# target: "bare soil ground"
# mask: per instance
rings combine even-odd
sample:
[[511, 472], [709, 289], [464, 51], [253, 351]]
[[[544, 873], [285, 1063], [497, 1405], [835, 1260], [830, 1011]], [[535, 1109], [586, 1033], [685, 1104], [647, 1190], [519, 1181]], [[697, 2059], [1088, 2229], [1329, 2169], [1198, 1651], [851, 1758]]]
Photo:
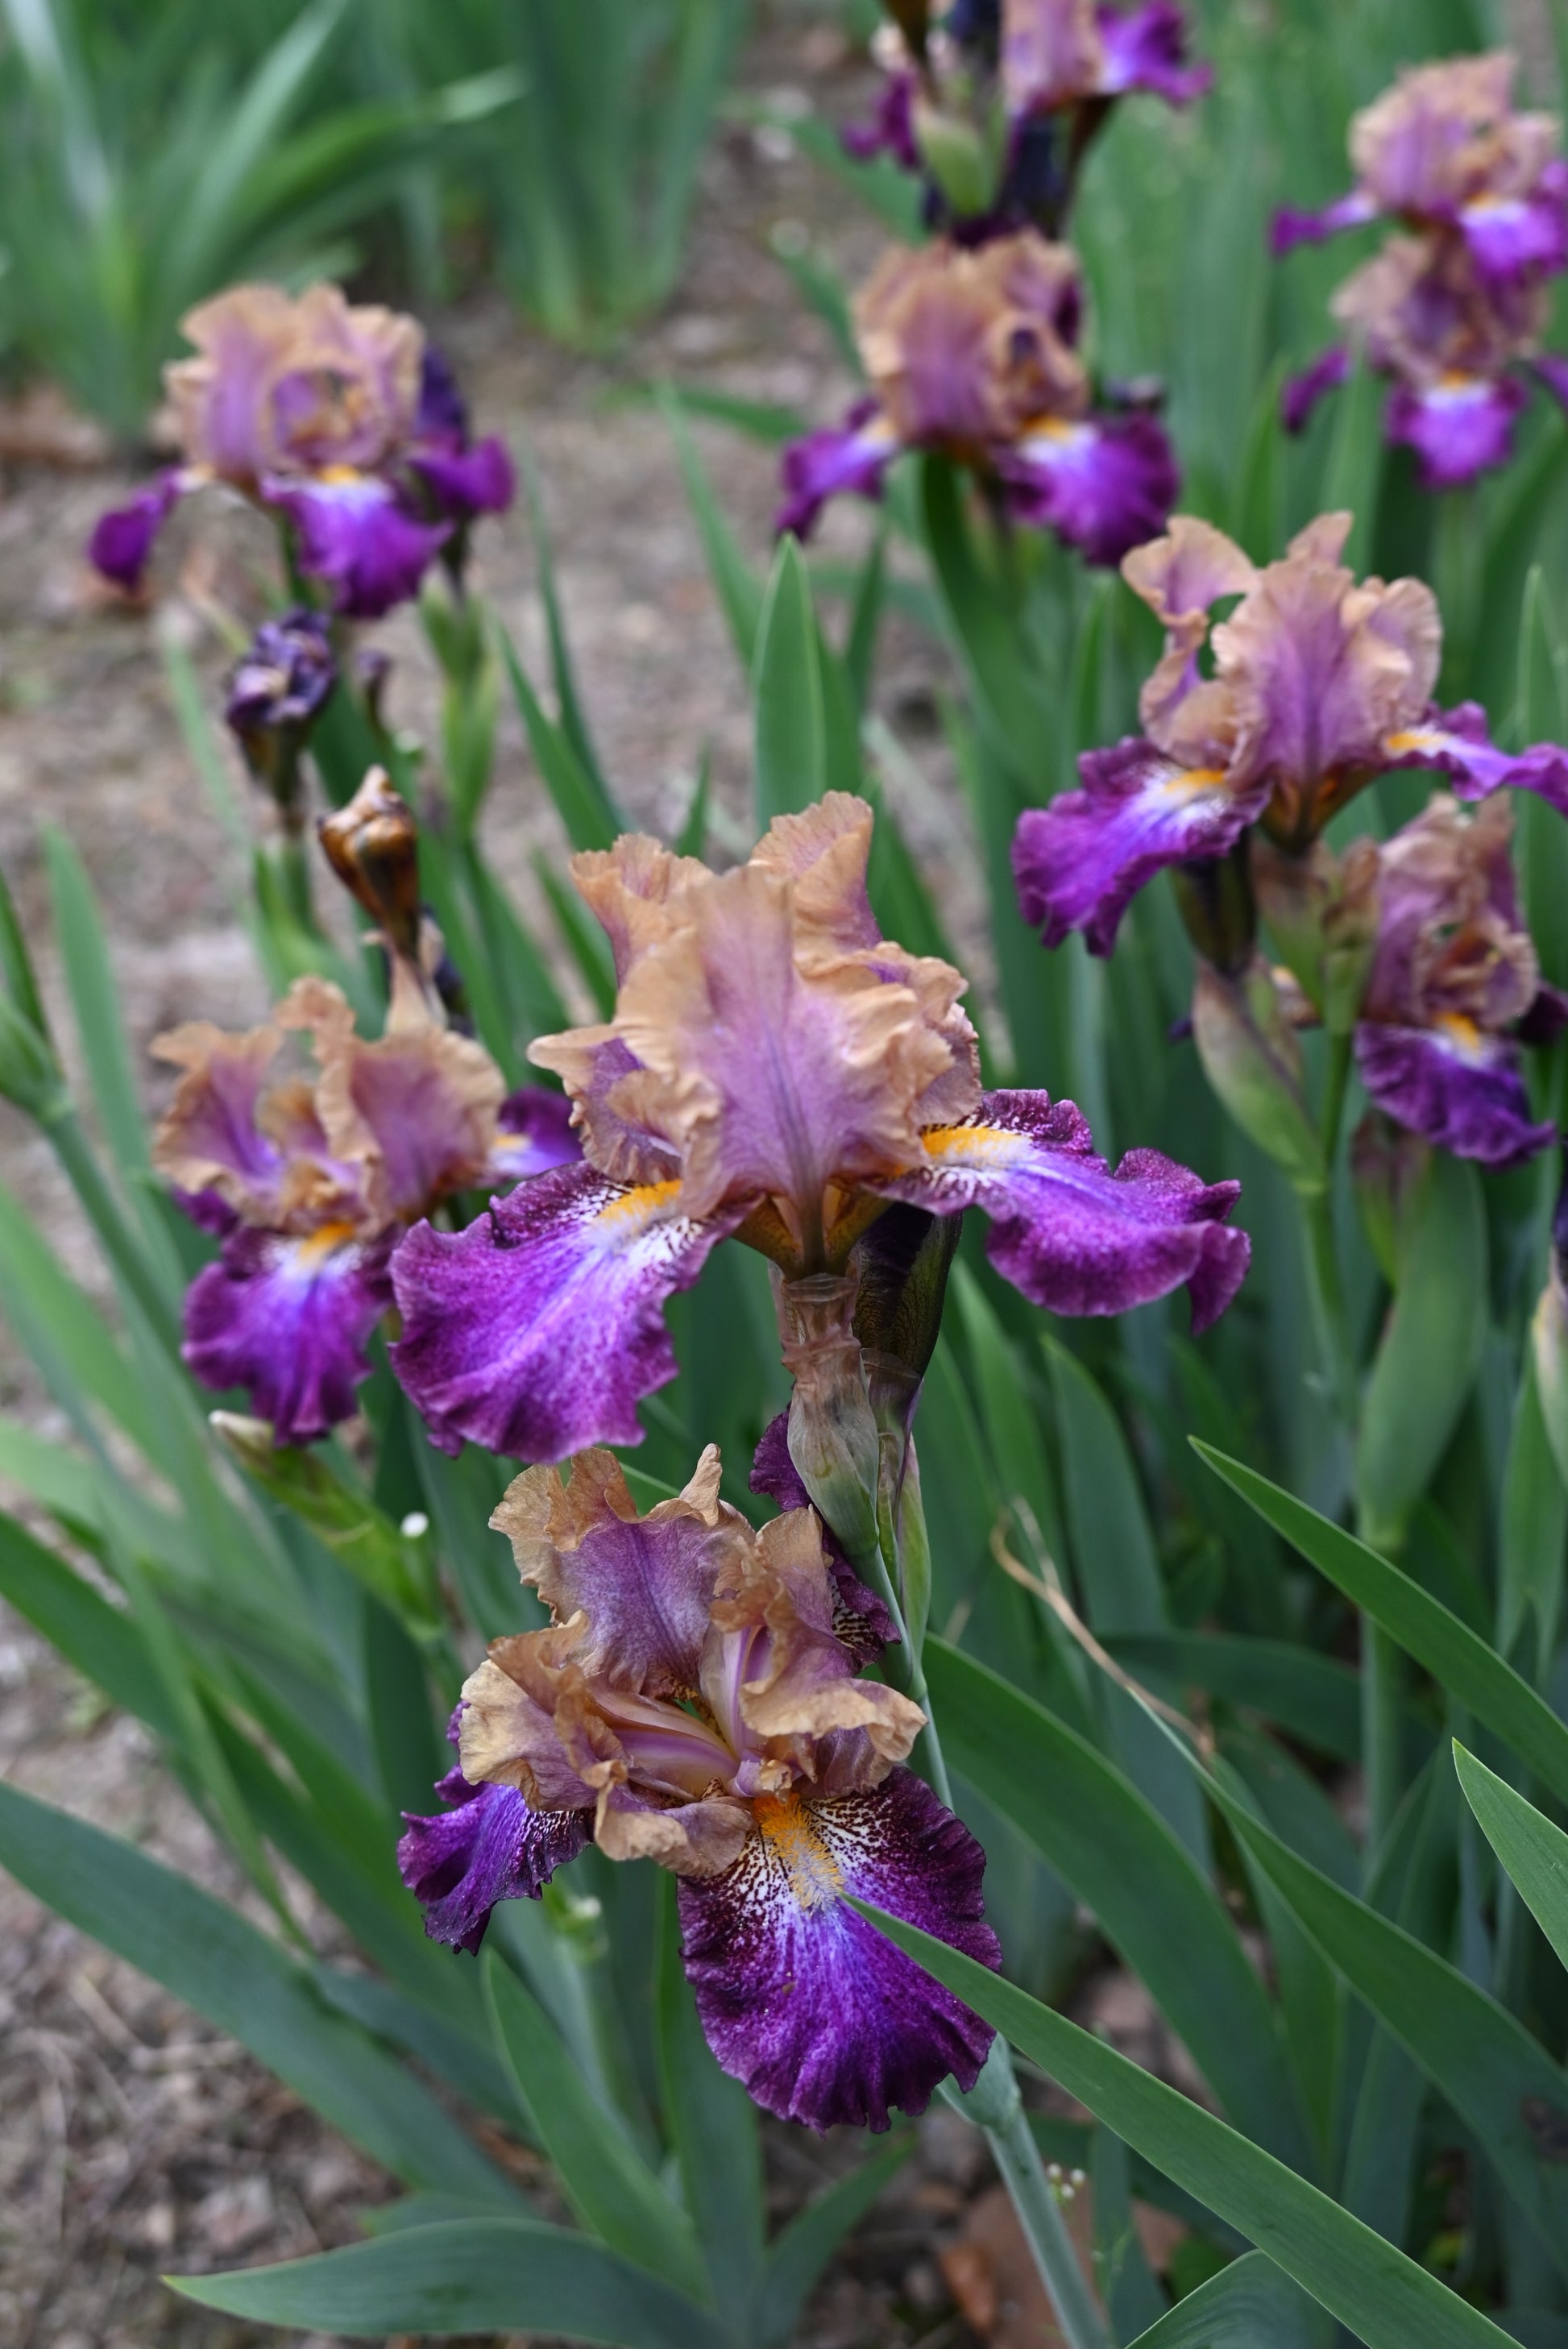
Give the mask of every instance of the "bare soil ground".
[[[488, 296], [437, 320], [483, 427], [527, 437], [536, 457], [583, 696], [609, 771], [634, 820], [674, 831], [704, 751], [711, 753], [717, 799], [741, 837], [750, 759], [747, 694], [709, 587], [667, 432], [645, 388], [660, 378], [801, 408], [815, 422], [835, 415], [850, 388], [824, 329], [802, 310], [769, 249], [772, 235], [810, 241], [851, 284], [876, 256], [880, 233], [782, 138], [738, 127], [722, 134], [706, 167], [687, 272], [676, 300], [619, 353], [589, 359], [554, 350]], [[158, 2273], [268, 2261], [355, 2239], [356, 2210], [393, 2190], [387, 2180], [235, 2045], [0, 1878], [0, 2337], [16, 2349], [231, 2349], [280, 2337], [192, 2309], [159, 2284]], [[243, 516], [186, 512], [159, 559], [160, 611], [134, 611], [95, 592], [78, 552], [98, 511], [129, 484], [119, 471], [7, 466], [0, 504], [0, 859], [36, 939], [47, 928], [39, 832], [57, 824], [77, 842], [106, 909], [125, 1016], [139, 1053], [162, 1027], [194, 1015], [241, 1025], [263, 1009], [263, 988], [232, 908], [242, 877], [193, 778], [167, 701], [155, 629], [180, 628], [213, 700], [226, 655], [210, 619], [214, 603], [250, 621], [267, 542]], [[799, 2336], [811, 2349], [1053, 2340], [972, 2131], [940, 2111], [924, 2124], [916, 2157], [831, 2271]], [[0, 1772], [238, 1898], [233, 1872], [134, 1723], [107, 1710], [25, 1627], [0, 1612]], [[901, 817], [965, 948], [978, 945], [973, 861], [932, 722], [944, 657], [928, 638], [894, 619], [882, 647], [877, 703], [915, 762], [899, 786]], [[791, 107], [808, 92], [841, 115], [854, 104], [865, 74], [822, 36], [785, 20], [751, 52], [748, 85]], [[514, 724], [507, 725], [487, 821], [498, 863], [528, 898], [533, 849], [562, 850], [558, 828]], [[774, 453], [730, 430], [699, 424], [696, 433], [726, 510], [755, 558], [765, 560], [775, 487]], [[526, 522], [516, 512], [480, 533], [481, 581], [541, 677], [542, 618]], [[21, 1116], [0, 1105], [0, 1179], [46, 1221], [89, 1284], [96, 1269], [44, 1149]], [[396, 659], [391, 704], [398, 722], [434, 736], [434, 678], [407, 616], [375, 632]], [[1092, 1995], [1114, 2034], [1144, 2060], [1181, 2074], [1130, 1986], [1107, 1977]], [[780, 2129], [770, 2149], [779, 2209], [796, 2207], [836, 2158]], [[51, 1427], [48, 1402], [0, 1332], [0, 1404]], [[825, 543], [848, 554], [865, 543], [864, 517], [833, 516]]]

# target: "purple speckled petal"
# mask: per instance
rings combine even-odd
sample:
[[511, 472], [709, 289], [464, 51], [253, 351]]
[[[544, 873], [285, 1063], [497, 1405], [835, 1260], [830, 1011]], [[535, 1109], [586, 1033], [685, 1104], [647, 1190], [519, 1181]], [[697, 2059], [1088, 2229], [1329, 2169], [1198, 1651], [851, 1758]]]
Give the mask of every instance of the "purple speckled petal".
[[1539, 793], [1562, 812], [1568, 815], [1568, 751], [1550, 743], [1536, 744], [1516, 754], [1504, 751], [1491, 741], [1486, 713], [1480, 704], [1469, 701], [1446, 711], [1433, 708], [1418, 725], [1388, 736], [1385, 747], [1387, 769], [1430, 768], [1448, 777], [1458, 798], [1469, 803], [1487, 798], [1501, 788], [1526, 789]]
[[885, 2131], [893, 2109], [917, 2115], [949, 2073], [967, 2090], [975, 2081], [995, 2033], [846, 1905], [844, 1892], [870, 1901], [995, 1969], [1000, 1944], [983, 1917], [981, 1886], [985, 1856], [977, 1842], [912, 1772], [899, 1768], [871, 1792], [835, 1798], [758, 1804], [758, 1827], [729, 1869], [709, 1880], [681, 1878], [677, 1891], [685, 1962], [706, 2036], [717, 2060], [766, 2110], [821, 2130], [845, 2122]]
[[1270, 239], [1272, 254], [1280, 258], [1301, 245], [1322, 243], [1343, 231], [1364, 224], [1377, 216], [1376, 205], [1367, 193], [1357, 190], [1315, 212], [1285, 206], [1275, 212], [1271, 224]]
[[433, 493], [442, 513], [460, 522], [480, 514], [505, 512], [515, 497], [515, 471], [508, 450], [499, 437], [491, 436], [470, 447], [459, 450], [428, 449], [411, 452], [409, 464]]
[[1221, 768], [1184, 769], [1141, 738], [1129, 738], [1112, 748], [1083, 754], [1078, 763], [1084, 787], [1022, 815], [1014, 839], [1012, 859], [1021, 913], [1051, 948], [1075, 930], [1083, 930], [1091, 952], [1103, 956], [1111, 951], [1120, 916], [1134, 895], [1162, 869], [1189, 860], [1223, 855], [1261, 812], [1273, 787], [1266, 777], [1237, 792]]
[[1507, 463], [1512, 453], [1514, 424], [1528, 398], [1523, 386], [1511, 377], [1453, 376], [1424, 388], [1398, 382], [1390, 391], [1385, 412], [1385, 434], [1390, 444], [1409, 446], [1418, 455], [1420, 484], [1430, 491], [1466, 485], [1485, 471]]
[[1233, 1180], [1211, 1185], [1155, 1150], [1128, 1152], [1113, 1173], [1095, 1152], [1088, 1123], [1074, 1104], [1037, 1091], [989, 1092], [974, 1118], [924, 1133], [928, 1168], [874, 1188], [943, 1215], [977, 1205], [993, 1221], [986, 1249], [996, 1268], [1036, 1305], [1070, 1316], [1117, 1314], [1188, 1285], [1194, 1333], [1208, 1328], [1231, 1302], [1248, 1268], [1251, 1239], [1226, 1223], [1241, 1190]]
[[598, 1442], [632, 1444], [643, 1440], [635, 1408], [642, 1398], [675, 1376], [677, 1364], [661, 1314], [667, 1296], [694, 1283], [710, 1249], [744, 1212], [699, 1223], [679, 1213], [676, 1183], [625, 1188], [579, 1164], [558, 1167], [521, 1185], [459, 1235], [438, 1234], [426, 1223], [412, 1230], [393, 1260], [393, 1282], [405, 1331], [390, 1350], [397, 1375], [439, 1446], [455, 1454], [465, 1438], [497, 1452], [535, 1461], [556, 1461]]
[[1104, 96], [1145, 90], [1180, 107], [1205, 95], [1213, 81], [1213, 67], [1207, 64], [1189, 67], [1185, 62], [1186, 26], [1183, 12], [1174, 0], [1147, 0], [1125, 14], [1109, 5], [1101, 5], [1094, 12], [1105, 57], [1099, 89]]
[[494, 1782], [474, 1785], [455, 1767], [436, 1784], [435, 1792], [452, 1808], [430, 1817], [404, 1813], [407, 1831], [398, 1840], [397, 1858], [403, 1882], [425, 1908], [425, 1929], [429, 1939], [477, 1953], [495, 1904], [514, 1898], [538, 1899], [555, 1870], [576, 1857], [588, 1842], [593, 1813], [588, 1810], [533, 1812], [516, 1787]]
[[1459, 206], [1455, 221], [1484, 283], [1507, 289], [1533, 275], [1557, 274], [1568, 264], [1568, 166], [1560, 160], [1548, 165], [1532, 192], [1522, 195], [1484, 194]]
[[1280, 414], [1283, 429], [1294, 437], [1305, 431], [1320, 401], [1347, 380], [1351, 367], [1351, 356], [1346, 345], [1331, 346], [1305, 369], [1287, 378], [1281, 388]]
[[810, 533], [823, 505], [837, 493], [852, 492], [873, 500], [881, 499], [884, 469], [899, 450], [897, 436], [876, 399], [858, 401], [841, 426], [819, 430], [787, 445], [781, 458], [781, 483], [784, 494], [775, 518], [776, 533], [791, 533], [802, 540]]
[[236, 1229], [224, 1243], [219, 1259], [201, 1272], [186, 1295], [183, 1357], [199, 1380], [219, 1392], [236, 1385], [247, 1390], [254, 1414], [272, 1422], [278, 1444], [309, 1444], [354, 1413], [356, 1387], [370, 1372], [365, 1349], [377, 1323], [392, 1301], [387, 1267], [391, 1236], [365, 1243], [329, 1227], [304, 1238], [247, 1226]]
[[1433, 1030], [1361, 1022], [1355, 1031], [1356, 1059], [1369, 1099], [1399, 1124], [1454, 1154], [1497, 1170], [1521, 1164], [1556, 1140], [1555, 1125], [1533, 1121], [1520, 1067], [1518, 1047], [1511, 1038], [1483, 1033], [1467, 1020], [1455, 1019]]
[[[857, 1578], [832, 1529], [822, 1522], [823, 1549], [837, 1597], [832, 1630], [860, 1666], [873, 1661], [890, 1645], [898, 1643], [894, 1623], [883, 1601]], [[788, 1447], [789, 1412], [785, 1410], [769, 1422], [757, 1446], [749, 1476], [750, 1490], [772, 1498], [782, 1513], [813, 1506]]]
[[1113, 566], [1134, 547], [1158, 535], [1164, 527], [1180, 490], [1180, 476], [1168, 437], [1157, 419], [1143, 413], [1096, 414], [1076, 421], [1050, 420], [1033, 426], [997, 462], [1008, 489], [1008, 502], [1018, 520], [1049, 527], [1094, 565]]
[[567, 1095], [542, 1085], [525, 1085], [506, 1098], [498, 1113], [498, 1133], [490, 1158], [490, 1179], [497, 1184], [528, 1178], [558, 1166], [576, 1163], [583, 1156], [580, 1142], [572, 1123], [573, 1104]]
[[374, 475], [360, 475], [331, 482], [272, 477], [262, 484], [265, 502], [288, 517], [297, 534], [300, 568], [331, 585], [336, 608], [352, 618], [377, 618], [417, 594], [422, 575], [450, 533], [450, 524], [427, 525], [406, 514], [388, 483]]
[[139, 586], [155, 541], [173, 506], [191, 485], [179, 468], [164, 471], [133, 499], [100, 516], [88, 541], [88, 557], [101, 574], [129, 592]]

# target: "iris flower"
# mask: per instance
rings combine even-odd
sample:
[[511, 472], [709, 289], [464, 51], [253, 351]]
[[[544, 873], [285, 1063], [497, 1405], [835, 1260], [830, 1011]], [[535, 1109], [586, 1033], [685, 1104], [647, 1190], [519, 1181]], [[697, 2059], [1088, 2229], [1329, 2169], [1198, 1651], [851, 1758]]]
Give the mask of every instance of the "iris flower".
[[[1144, 90], [1181, 107], [1202, 95], [1212, 83], [1211, 68], [1187, 66], [1185, 15], [1173, 0], [1147, 0], [1128, 9], [1096, 0], [955, 0], [915, 50], [907, 33], [884, 26], [872, 47], [889, 75], [872, 119], [844, 131], [844, 146], [861, 160], [884, 152], [903, 168], [925, 174], [927, 221], [971, 244], [1029, 223], [1055, 236], [1067, 222], [1078, 165], [1117, 99]], [[973, 160], [978, 202], [963, 202], [953, 173], [941, 167], [956, 129]], [[998, 106], [1005, 127], [1000, 158], [989, 160], [995, 138], [988, 116]]]
[[1081, 275], [1076, 254], [1026, 230], [971, 251], [948, 242], [889, 251], [853, 304], [857, 346], [872, 390], [839, 428], [814, 433], [786, 449], [778, 528], [806, 535], [830, 496], [847, 491], [877, 499], [887, 465], [905, 448], [943, 452], [987, 479], [1015, 519], [1049, 527], [1092, 563], [1109, 564], [1162, 528], [1180, 485], [1174, 459], [1161, 425], [1149, 414], [1095, 409], [1088, 367], [1077, 347], [1082, 312]]
[[450, 372], [414, 319], [377, 306], [351, 306], [338, 287], [320, 283], [296, 299], [273, 285], [242, 285], [196, 307], [181, 323], [198, 355], [166, 368], [165, 386], [177, 422], [183, 461], [98, 523], [88, 550], [99, 571], [127, 588], [139, 584], [160, 528], [179, 499], [213, 481], [224, 482], [286, 522], [299, 572], [324, 584], [336, 610], [356, 617], [376, 617], [416, 593], [427, 566], [480, 514], [509, 505], [514, 486], [510, 460], [496, 439], [473, 445]]
[[1553, 1142], [1555, 1127], [1532, 1119], [1522, 1073], [1520, 1043], [1548, 1041], [1568, 1018], [1568, 999], [1542, 980], [1534, 945], [1520, 919], [1511, 857], [1511, 808], [1495, 800], [1469, 813], [1449, 795], [1439, 793], [1420, 815], [1379, 847], [1379, 923], [1370, 980], [1354, 1040], [1357, 1065], [1370, 1101], [1400, 1125], [1447, 1150], [1494, 1168], [1517, 1165]]
[[536, 1042], [531, 1057], [564, 1080], [584, 1161], [540, 1176], [455, 1236], [419, 1225], [397, 1251], [392, 1278], [404, 1327], [393, 1363], [438, 1444], [456, 1453], [464, 1438], [531, 1460], [558, 1460], [593, 1442], [638, 1443], [637, 1402], [676, 1371], [661, 1308], [674, 1291], [692, 1287], [714, 1245], [733, 1235], [761, 1250], [789, 1277], [843, 1270], [851, 1250], [891, 1199], [948, 1216], [976, 1205], [993, 1220], [989, 1251], [999, 1270], [1035, 1302], [1065, 1314], [1112, 1314], [1188, 1284], [1197, 1329], [1220, 1314], [1243, 1278], [1250, 1243], [1225, 1225], [1239, 1186], [1210, 1185], [1152, 1151], [1134, 1151], [1111, 1173], [1076, 1107], [1038, 1092], [983, 1092], [958, 971], [882, 938], [865, 892], [872, 812], [855, 797], [833, 792], [801, 814], [778, 818], [746, 864], [721, 875], [638, 836], [573, 860], [575, 882], [611, 939], [619, 989], [610, 1020]]
[[1386, 438], [1416, 451], [1423, 487], [1438, 490], [1460, 486], [1507, 460], [1532, 375], [1562, 400], [1568, 392], [1568, 364], [1540, 347], [1550, 308], [1549, 279], [1568, 265], [1568, 166], [1559, 154], [1556, 118], [1511, 108], [1514, 59], [1498, 53], [1413, 68], [1351, 123], [1350, 146], [1357, 181], [1353, 191], [1317, 214], [1283, 211], [1274, 224], [1276, 254], [1373, 220], [1398, 222], [1405, 230], [1337, 290], [1331, 308], [1348, 336], [1285, 385], [1281, 409], [1287, 430], [1302, 431], [1321, 397], [1347, 379], [1355, 349], [1392, 385], [1385, 414]]
[[[1224, 856], [1255, 823], [1287, 851], [1304, 851], [1333, 814], [1379, 772], [1418, 766], [1444, 773], [1460, 799], [1478, 800], [1507, 784], [1534, 789], [1568, 812], [1568, 753], [1543, 744], [1510, 757], [1490, 741], [1484, 710], [1472, 702], [1444, 712], [1431, 700], [1441, 657], [1441, 620], [1433, 593], [1418, 579], [1357, 581], [1340, 558], [1352, 517], [1321, 515], [1292, 542], [1284, 559], [1261, 569], [1212, 524], [1179, 515], [1166, 536], [1129, 554], [1122, 574], [1165, 626], [1165, 652], [1140, 694], [1144, 734], [1079, 758], [1082, 787], [1022, 816], [1012, 857], [1023, 915], [1052, 947], [1078, 929], [1095, 954], [1109, 954], [1127, 904], [1161, 868]], [[1238, 597], [1228, 617], [1213, 623], [1213, 606]]]
[[944, 2076], [973, 2087], [994, 2033], [858, 1916], [844, 1896], [871, 1900], [995, 1968], [1000, 1948], [982, 1912], [983, 1850], [904, 1763], [925, 1716], [906, 1696], [864, 1678], [834, 1628], [838, 1599], [814, 1511], [791, 1508], [758, 1532], [718, 1498], [719, 1455], [709, 1446], [683, 1493], [639, 1518], [614, 1456], [592, 1449], [573, 1458], [569, 1483], [546, 1466], [517, 1477], [491, 1522], [510, 1536], [521, 1574], [551, 1608], [551, 1628], [497, 1640], [465, 1685], [454, 1726], [460, 1766], [441, 1785], [454, 1808], [408, 1824], [398, 1858], [435, 1938], [476, 1949], [496, 1899], [533, 1892], [591, 1837], [610, 1859], [653, 1858], [676, 1874], [683, 1959], [713, 2054], [767, 2110], [820, 2128], [849, 2122], [884, 2130], [892, 2108], [918, 2114]]

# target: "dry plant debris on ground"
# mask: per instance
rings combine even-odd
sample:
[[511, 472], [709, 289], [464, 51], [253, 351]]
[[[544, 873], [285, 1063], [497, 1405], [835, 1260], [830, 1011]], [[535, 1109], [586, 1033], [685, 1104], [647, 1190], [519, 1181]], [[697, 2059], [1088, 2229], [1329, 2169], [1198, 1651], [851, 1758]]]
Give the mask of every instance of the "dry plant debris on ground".
[[[553, 351], [489, 296], [436, 321], [485, 427], [527, 437], [537, 460], [580, 679], [607, 766], [634, 821], [675, 830], [705, 749], [712, 754], [717, 804], [743, 835], [750, 750], [748, 696], [711, 595], [665, 423], [641, 388], [662, 378], [831, 416], [849, 388], [840, 363], [769, 255], [769, 236], [809, 237], [851, 283], [871, 264], [881, 238], [779, 135], [731, 129], [708, 158], [686, 276], [676, 303], [620, 353], [589, 360]], [[271, 2261], [355, 2240], [357, 2212], [394, 2187], [227, 2038], [0, 1878], [0, 2337], [14, 2349], [240, 2349], [281, 2337], [191, 2307], [166, 2292], [159, 2273]], [[191, 775], [164, 692], [153, 621], [96, 591], [79, 553], [96, 513], [124, 488], [96, 436], [41, 391], [0, 421], [0, 857], [32, 936], [46, 926], [38, 830], [58, 824], [77, 842], [102, 899], [133, 1047], [185, 1016], [240, 1025], [263, 1010], [261, 984], [231, 910], [232, 859]], [[1054, 2341], [975, 2135], [940, 2107], [922, 2127], [916, 2155], [830, 2271], [800, 2334], [811, 2349]], [[240, 1899], [240, 1881], [135, 1724], [106, 1710], [31, 1632], [0, 1609], [0, 1772]], [[968, 959], [982, 932], [962, 813], [934, 722], [943, 657], [926, 636], [890, 617], [878, 671], [878, 709], [909, 754], [888, 786]], [[215, 523], [210, 507], [177, 523], [160, 623], [181, 629], [212, 697], [226, 655], [209, 621], [214, 603], [252, 620], [266, 550], [248, 516]], [[514, 723], [505, 734], [487, 821], [498, 864], [537, 914], [531, 854], [562, 845]], [[751, 52], [749, 80], [789, 109], [809, 94], [841, 114], [863, 96], [863, 78], [828, 38], [798, 27], [777, 30]], [[0, 1104], [0, 1180], [43, 1219], [89, 1284], [97, 1268], [44, 1148], [22, 1117]], [[726, 511], [757, 560], [765, 559], [775, 485], [773, 452], [728, 430], [696, 427]], [[483, 583], [539, 675], [543, 626], [524, 518], [482, 532]], [[1078, 2011], [1173, 2078], [1185, 2071], [1134, 1984], [1108, 1973], [1089, 1984]], [[377, 632], [397, 661], [390, 703], [398, 724], [434, 736], [435, 676], [407, 614]], [[787, 2217], [849, 2152], [770, 2129], [771, 2198]], [[0, 1405], [56, 1433], [48, 1403], [0, 1331]], [[850, 555], [865, 543], [864, 516], [831, 515], [824, 544]]]

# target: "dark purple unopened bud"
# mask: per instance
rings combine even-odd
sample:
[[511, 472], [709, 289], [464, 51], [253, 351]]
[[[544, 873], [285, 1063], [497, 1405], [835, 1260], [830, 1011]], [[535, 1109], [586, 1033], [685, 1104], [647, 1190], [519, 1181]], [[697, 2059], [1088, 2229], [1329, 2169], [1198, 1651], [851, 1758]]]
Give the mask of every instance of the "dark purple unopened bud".
[[948, 1275], [961, 1232], [962, 1214], [938, 1216], [906, 1204], [890, 1206], [858, 1242], [851, 1257], [850, 1269], [859, 1281], [853, 1316], [854, 1331], [861, 1345], [873, 1406], [882, 1423], [884, 1404], [898, 1411], [906, 1427], [939, 1333]]
[[270, 790], [293, 830], [299, 829], [299, 758], [312, 728], [336, 684], [337, 671], [326, 616], [307, 607], [296, 606], [276, 620], [263, 623], [230, 676], [224, 717], [242, 748], [251, 772]]
[[422, 354], [420, 389], [416, 430], [418, 440], [448, 441], [459, 450], [467, 447], [469, 435], [468, 409], [452, 368], [444, 353], [432, 343], [427, 342]]
[[1248, 969], [1252, 961], [1257, 929], [1256, 913], [1247, 866], [1245, 837], [1230, 854], [1222, 857], [1187, 859], [1173, 868], [1177, 899], [1186, 928], [1200, 955], [1217, 971], [1234, 978]]

